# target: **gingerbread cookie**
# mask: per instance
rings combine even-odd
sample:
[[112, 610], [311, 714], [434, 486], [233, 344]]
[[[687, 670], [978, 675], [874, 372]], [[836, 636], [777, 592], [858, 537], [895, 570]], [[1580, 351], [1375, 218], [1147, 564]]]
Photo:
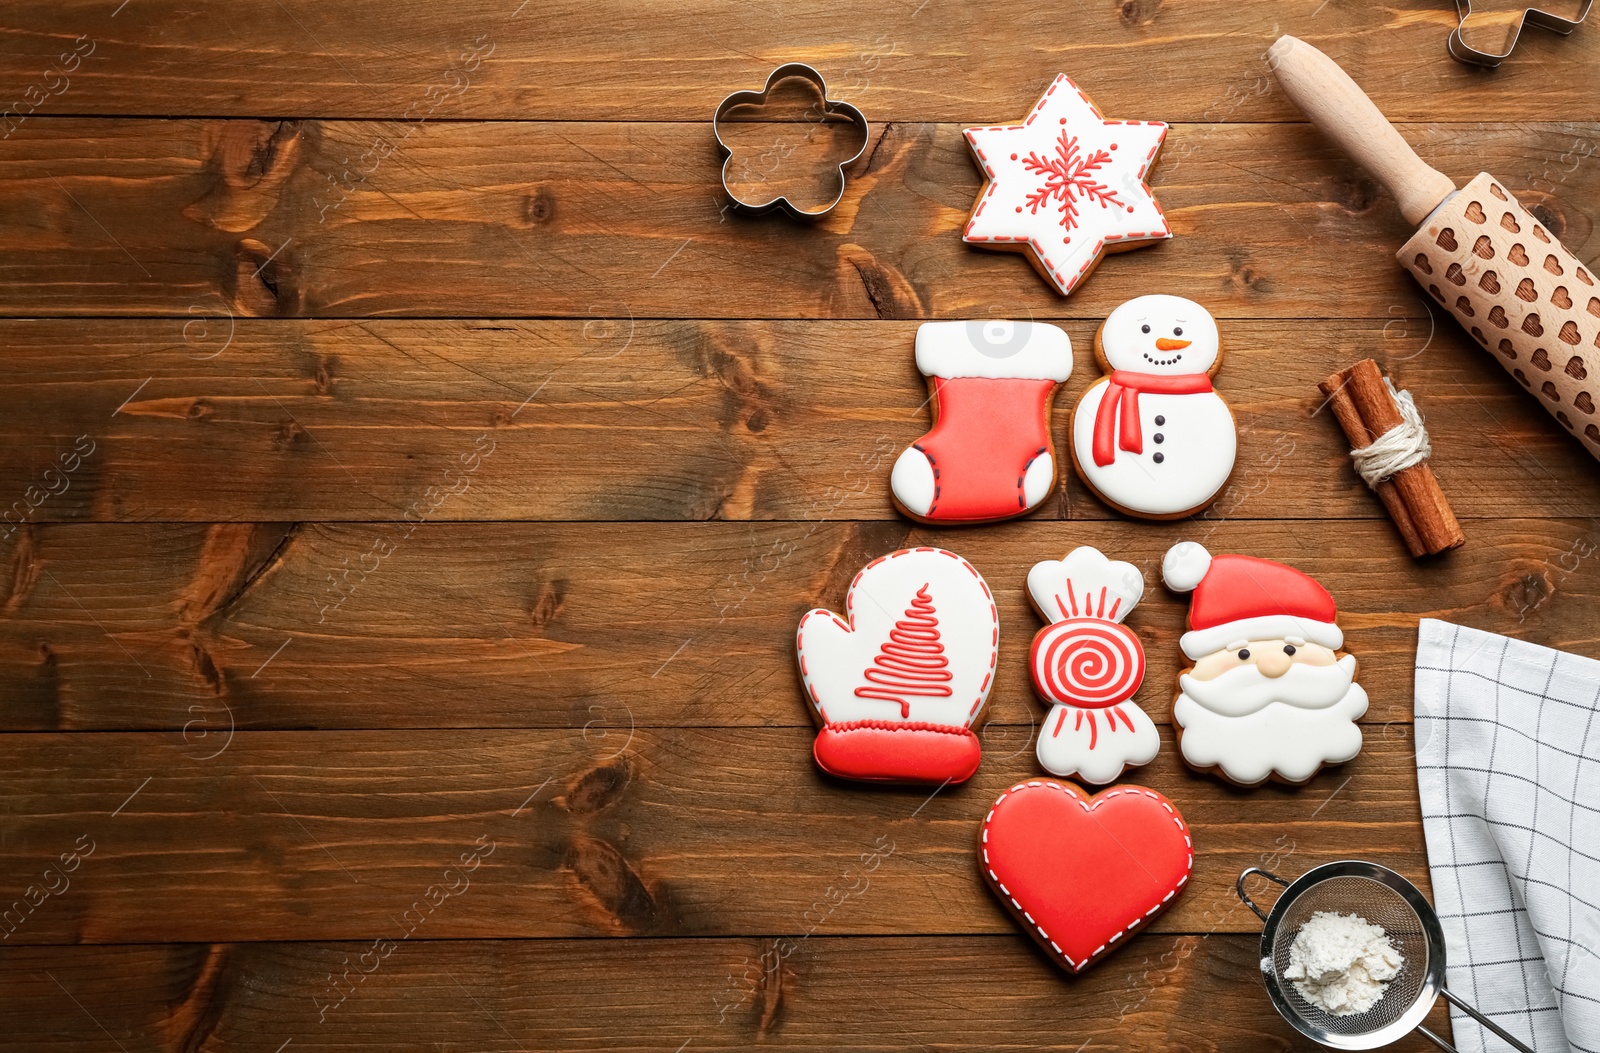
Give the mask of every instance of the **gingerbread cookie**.
[[1160, 150], [1168, 126], [1158, 122], [1105, 120], [1090, 99], [1065, 74], [1059, 75], [1021, 125], [967, 128], [964, 133], [987, 182], [977, 197], [962, 240], [982, 247], [1025, 252], [1037, 271], [1064, 296], [1092, 271], [1105, 254], [1139, 247], [1172, 237], [1170, 227], [1144, 179]]
[[1163, 795], [1139, 786], [1121, 786], [1091, 797], [1072, 785], [1050, 780], [1032, 780], [1012, 787], [996, 801], [983, 823], [980, 836], [980, 866], [987, 883], [1027, 932], [1069, 971], [1078, 972], [1120, 945], [1171, 905], [1187, 883], [1193, 866], [1193, 847], [1188, 828], [1176, 808]]
[[985, 581], [968, 561], [946, 550], [924, 547], [894, 552], [869, 563], [856, 577], [847, 592], [844, 618], [819, 608], [802, 617], [796, 638], [800, 675], [820, 728], [814, 747], [815, 760], [823, 770], [838, 777], [866, 781], [943, 784], [964, 782], [976, 771], [982, 753], [973, 725], [978, 722], [993, 681], [998, 645], [998, 616], [994, 599]]
[[1116, 307], [1095, 336], [1095, 357], [1108, 376], [1089, 387], [1073, 411], [1071, 451], [1078, 474], [1099, 497], [1126, 514], [1152, 519], [1183, 518], [1208, 506], [1224, 488], [1232, 472], [1237, 452], [1237, 432], [1231, 409], [1213, 390], [1211, 378], [1221, 366], [1222, 353], [1216, 321], [1200, 304], [1175, 296], [1157, 294], [1138, 297]]
[[1056, 389], [1072, 372], [1072, 351], [1065, 331], [1044, 323], [976, 320], [926, 323], [919, 327], [916, 340], [916, 365], [928, 380], [934, 424], [930, 431], [900, 455], [891, 472], [891, 488], [896, 507], [919, 522], [940, 525], [992, 522], [1022, 515], [1042, 503], [1056, 484], [1057, 464], [1051, 436], [1050, 415]]
[[1367, 694], [1356, 681], [1356, 657], [1340, 651], [1343, 641], [1333, 598], [1321, 584], [1299, 570], [1277, 562], [1243, 555], [1212, 555], [1198, 543], [1186, 542], [1171, 547], [1162, 561], [1163, 580], [1173, 591], [1193, 593], [1186, 632], [1179, 643], [1193, 665], [1179, 675], [1179, 693], [1172, 710], [1184, 761], [1239, 785], [1255, 786], [1269, 779], [1298, 784], [1311, 779], [1324, 764], [1340, 764], [1356, 756], [1363, 742], [1358, 720], [1368, 709]]
[[1130, 563], [1110, 560], [1092, 546], [1075, 548], [1065, 559], [1036, 563], [1027, 577], [1028, 592], [1035, 609], [1049, 624], [1033, 638], [1029, 662], [1035, 690], [1052, 708], [1039, 734], [1036, 750], [1040, 765], [1053, 774], [1099, 784], [1113, 782], [1129, 766], [1147, 764], [1159, 750], [1159, 735], [1153, 722], [1132, 699], [1144, 680], [1145, 655], [1138, 637], [1122, 623], [1143, 595], [1143, 575]]

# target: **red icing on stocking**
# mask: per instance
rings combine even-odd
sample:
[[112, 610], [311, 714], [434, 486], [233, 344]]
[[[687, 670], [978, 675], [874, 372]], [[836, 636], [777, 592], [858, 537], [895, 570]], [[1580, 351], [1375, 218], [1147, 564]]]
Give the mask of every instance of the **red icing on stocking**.
[[1028, 508], [1022, 483], [1033, 460], [1050, 452], [1047, 409], [1056, 382], [1049, 380], [977, 378], [933, 379], [938, 419], [933, 429], [914, 445], [932, 462], [937, 482], [935, 501], [924, 517], [931, 520], [964, 521], [990, 520], [1019, 514]]

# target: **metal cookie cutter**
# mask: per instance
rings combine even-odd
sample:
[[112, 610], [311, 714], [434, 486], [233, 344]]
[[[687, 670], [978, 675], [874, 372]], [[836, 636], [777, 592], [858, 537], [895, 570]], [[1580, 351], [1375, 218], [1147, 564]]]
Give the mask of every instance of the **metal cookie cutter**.
[[[713, 118], [713, 130], [722, 157], [721, 182], [735, 210], [748, 215], [759, 215], [779, 210], [797, 219], [810, 220], [826, 216], [842, 199], [846, 186], [845, 170], [863, 154], [870, 138], [869, 122], [858, 108], [848, 103], [830, 99], [824, 78], [816, 69], [806, 63], [795, 62], [781, 65], [770, 74], [761, 90], [741, 90], [728, 95], [716, 108]], [[802, 209], [782, 194], [761, 202], [752, 202], [741, 199], [729, 184], [728, 165], [732, 158], [732, 150], [722, 138], [719, 125], [722, 118], [732, 109], [740, 105], [764, 103], [772, 90], [779, 82], [792, 78], [801, 78], [812, 82], [820, 92], [820, 120], [842, 115], [861, 130], [862, 146], [850, 157], [838, 165], [839, 191], [832, 201], [815, 210]]]
[[1451, 55], [1460, 61], [1492, 68], [1497, 66], [1513, 52], [1525, 25], [1529, 24], [1563, 35], [1570, 34], [1585, 20], [1594, 0], [1585, 0], [1575, 19], [1568, 19], [1534, 7], [1527, 8], [1511, 33], [1504, 52], [1496, 53], [1479, 50], [1465, 43], [1461, 32], [1472, 12], [1472, 0], [1456, 0], [1459, 16], [1459, 25], [1450, 35], [1448, 44]]

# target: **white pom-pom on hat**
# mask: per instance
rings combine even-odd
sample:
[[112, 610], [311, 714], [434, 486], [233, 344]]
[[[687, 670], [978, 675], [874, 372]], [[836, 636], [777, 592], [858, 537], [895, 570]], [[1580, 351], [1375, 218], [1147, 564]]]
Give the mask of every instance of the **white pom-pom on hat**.
[[1164, 556], [1162, 567], [1162, 579], [1170, 589], [1182, 593], [1190, 592], [1197, 587], [1210, 568], [1212, 557], [1208, 550], [1199, 543], [1185, 541], [1172, 546]]

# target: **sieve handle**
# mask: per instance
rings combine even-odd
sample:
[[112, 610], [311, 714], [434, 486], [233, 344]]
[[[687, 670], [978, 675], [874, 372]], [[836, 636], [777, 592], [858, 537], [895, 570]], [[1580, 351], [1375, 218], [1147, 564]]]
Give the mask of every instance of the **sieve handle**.
[[1442, 1038], [1426, 1027], [1419, 1025], [1415, 1031], [1431, 1041], [1442, 1049], [1450, 1053], [1460, 1053], [1457, 1049]]
[[1268, 917], [1253, 901], [1245, 890], [1245, 881], [1252, 875], [1258, 875], [1286, 888], [1291, 883], [1266, 870], [1252, 866], [1242, 872], [1236, 882], [1236, 892], [1241, 901], [1265, 923]]
[[1441, 987], [1440, 992], [1451, 1004], [1466, 1013], [1483, 1026], [1522, 1053], [1536, 1053], [1531, 1048], [1523, 1043], [1461, 999], [1451, 993], [1447, 988]]

